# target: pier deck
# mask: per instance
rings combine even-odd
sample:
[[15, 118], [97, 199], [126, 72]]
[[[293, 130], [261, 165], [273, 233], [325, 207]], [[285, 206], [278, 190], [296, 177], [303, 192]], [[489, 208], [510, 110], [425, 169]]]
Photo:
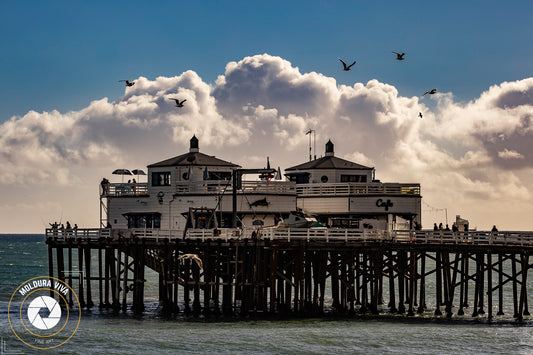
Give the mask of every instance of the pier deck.
[[[93, 307], [93, 288], [97, 287], [100, 306], [142, 312], [144, 307], [145, 269], [149, 268], [159, 273], [159, 299], [165, 311], [171, 313], [181, 312], [198, 315], [319, 314], [330, 312], [351, 315], [362, 313], [403, 313], [409, 316], [430, 311], [437, 316], [462, 316], [468, 311], [473, 317], [484, 316], [490, 320], [510, 309], [518, 321], [528, 315], [528, 274], [532, 266], [528, 258], [533, 250], [533, 232], [504, 232], [386, 231], [314, 228], [310, 229], [279, 229], [266, 228], [254, 231], [231, 229], [172, 231], [144, 229], [115, 230], [110, 229], [46, 230], [49, 258], [49, 272], [72, 286], [76, 285], [82, 307]], [[199, 257], [201, 264], [191, 258], [192, 254]]]

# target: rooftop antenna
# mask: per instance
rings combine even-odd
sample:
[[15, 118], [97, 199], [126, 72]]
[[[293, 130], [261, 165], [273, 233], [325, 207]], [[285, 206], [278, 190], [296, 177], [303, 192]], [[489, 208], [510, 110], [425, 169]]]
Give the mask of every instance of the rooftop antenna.
[[307, 135], [309, 135], [309, 161], [313, 160], [312, 159], [312, 156], [311, 134], [313, 135], [314, 153], [314, 158], [316, 161], [316, 131], [313, 129], [309, 129], [304, 133]]

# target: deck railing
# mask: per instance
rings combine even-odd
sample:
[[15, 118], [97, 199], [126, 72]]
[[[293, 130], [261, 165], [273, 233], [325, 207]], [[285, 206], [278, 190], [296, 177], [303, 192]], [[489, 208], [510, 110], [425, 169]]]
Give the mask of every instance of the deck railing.
[[[232, 182], [223, 180], [206, 180], [208, 181], [188, 182], [179, 182], [176, 186], [176, 193], [180, 194], [195, 193], [211, 193], [215, 194], [230, 193], [232, 192]], [[296, 189], [294, 183], [277, 181], [242, 181], [242, 190], [238, 191], [247, 194], [256, 193], [279, 194], [296, 194]]]
[[97, 240], [101, 238], [119, 239], [124, 238], [147, 238], [157, 240], [169, 239], [212, 240], [242, 240], [246, 239], [281, 240], [289, 241], [302, 240], [308, 241], [319, 240], [327, 242], [340, 241], [384, 242], [410, 244], [453, 245], [508, 245], [533, 246], [533, 232], [513, 231], [496, 232], [480, 231], [459, 232], [431, 231], [397, 230], [390, 232], [385, 230], [367, 229], [341, 229], [320, 227], [322, 228], [287, 228], [233, 229], [229, 228], [209, 229], [190, 229], [184, 234], [183, 230], [171, 230], [142, 228], [136, 229], [101, 229], [97, 228], [79, 229], [60, 229], [50, 228], [46, 229], [46, 237], [58, 240]]
[[321, 184], [300, 184], [296, 185], [297, 196], [318, 196], [325, 195], [332, 196], [339, 195], [343, 196], [350, 195], [413, 195], [415, 196], [420, 195], [420, 184], [383, 183], [373, 182], [371, 183], [343, 183]]
[[46, 238], [50, 238], [54, 239], [65, 240], [71, 239], [78, 240], [78, 239], [85, 240], [97, 240], [100, 238], [111, 238], [111, 229], [105, 228], [73, 228], [69, 229], [63, 228], [47, 228], [45, 232], [46, 234]]
[[[382, 183], [342, 183], [320, 184], [295, 184], [291, 182], [283, 181], [242, 181], [242, 189], [238, 191], [246, 194], [257, 193], [282, 194], [295, 194], [302, 197], [309, 196], [320, 196], [325, 195], [330, 196], [375, 195], [399, 195], [420, 196], [420, 184]], [[208, 181], [186, 182], [180, 182], [176, 184], [176, 193], [180, 194], [197, 193], [213, 194], [232, 193], [232, 185], [231, 181], [223, 180], [206, 180]], [[148, 196], [148, 183], [108, 183], [105, 189], [101, 187], [99, 192], [104, 196]]]
[[101, 186], [100, 189], [100, 194], [103, 196], [148, 196], [148, 183], [108, 183], [105, 188]]

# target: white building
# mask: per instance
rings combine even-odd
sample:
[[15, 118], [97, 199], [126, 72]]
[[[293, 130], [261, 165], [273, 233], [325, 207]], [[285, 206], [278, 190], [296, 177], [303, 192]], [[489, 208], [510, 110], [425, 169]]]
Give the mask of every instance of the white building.
[[272, 225], [296, 209], [296, 192], [294, 184], [289, 182], [264, 180], [260, 181], [242, 181], [242, 188], [236, 191], [235, 207], [233, 201], [232, 177], [235, 171], [243, 171], [239, 165], [204, 154], [199, 151], [198, 139], [194, 136], [190, 141], [190, 148], [189, 152], [148, 166], [148, 183], [113, 184], [101, 189], [102, 224], [117, 228], [158, 228], [170, 230], [183, 230], [186, 226], [190, 210], [193, 217], [188, 223], [188, 227], [231, 227], [234, 208], [237, 216], [237, 224], [245, 226]]
[[352, 228], [404, 229], [415, 228], [415, 223], [420, 225], [421, 205], [420, 184], [392, 183], [383, 183], [375, 179], [375, 168], [361, 165], [336, 157], [334, 153], [334, 144], [328, 140], [325, 149], [325, 156], [284, 170], [288, 179], [296, 184], [297, 200], [298, 208], [314, 215], [321, 221], [329, 226]]
[[404, 229], [413, 228], [420, 223], [421, 209], [420, 184], [382, 183], [375, 179], [375, 168], [363, 166], [334, 156], [334, 146], [331, 141], [327, 141], [325, 156], [287, 169], [285, 175], [289, 181], [271, 180], [272, 175], [262, 173], [260, 181], [242, 181], [238, 178], [234, 190], [233, 177], [252, 172], [258, 174], [262, 169], [242, 169], [239, 165], [199, 152], [198, 139], [194, 136], [190, 141], [189, 152], [148, 166], [148, 183], [124, 183], [102, 184], [101, 195], [101, 225], [116, 228], [150, 228], [170, 230], [183, 230], [187, 228], [200, 228], [231, 227], [235, 216], [236, 226], [253, 227], [274, 225], [294, 211], [300, 210], [312, 214], [325, 226], [349, 228]]

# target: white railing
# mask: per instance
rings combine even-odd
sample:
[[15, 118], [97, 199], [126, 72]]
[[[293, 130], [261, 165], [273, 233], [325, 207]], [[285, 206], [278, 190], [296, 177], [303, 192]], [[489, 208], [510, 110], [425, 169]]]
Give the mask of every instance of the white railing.
[[109, 183], [104, 187], [100, 186], [100, 191], [101, 195], [106, 196], [148, 196], [148, 183]]
[[[176, 193], [180, 194], [195, 193], [211, 193], [215, 194], [228, 193], [232, 193], [232, 182], [225, 180], [206, 180], [208, 181], [184, 182], [179, 182], [176, 186]], [[296, 189], [294, 183], [281, 181], [242, 181], [242, 189], [238, 192], [248, 193], [287, 194], [296, 194]]]
[[109, 238], [111, 235], [111, 229], [103, 228], [82, 228], [84, 229], [76, 228], [67, 229], [65, 228], [47, 228], [45, 232], [46, 238], [61, 240], [97, 240], [100, 238]]
[[381, 183], [374, 182], [372, 183], [343, 183], [321, 184], [300, 184], [296, 185], [297, 196], [344, 195], [378, 195], [420, 195], [420, 184]]
[[172, 230], [141, 228], [137, 229], [103, 229], [95, 228], [66, 230], [50, 228], [46, 229], [46, 237], [59, 240], [97, 240], [102, 237], [115, 239], [126, 238], [146, 238], [158, 240], [168, 239], [213, 240], [240, 240], [249, 239], [294, 241], [301, 240], [305, 241], [318, 240], [327, 242], [340, 241], [385, 242], [406, 244], [457, 245], [504, 245], [533, 246], [533, 232], [506, 231], [502, 232], [473, 231], [467, 232], [429, 231], [397, 230], [390, 232], [385, 230], [367, 229], [347, 229], [318, 227], [320, 228], [274, 228], [270, 227], [255, 229], [233, 229], [229, 228], [207, 229], [188, 229], [184, 235], [183, 230]]

